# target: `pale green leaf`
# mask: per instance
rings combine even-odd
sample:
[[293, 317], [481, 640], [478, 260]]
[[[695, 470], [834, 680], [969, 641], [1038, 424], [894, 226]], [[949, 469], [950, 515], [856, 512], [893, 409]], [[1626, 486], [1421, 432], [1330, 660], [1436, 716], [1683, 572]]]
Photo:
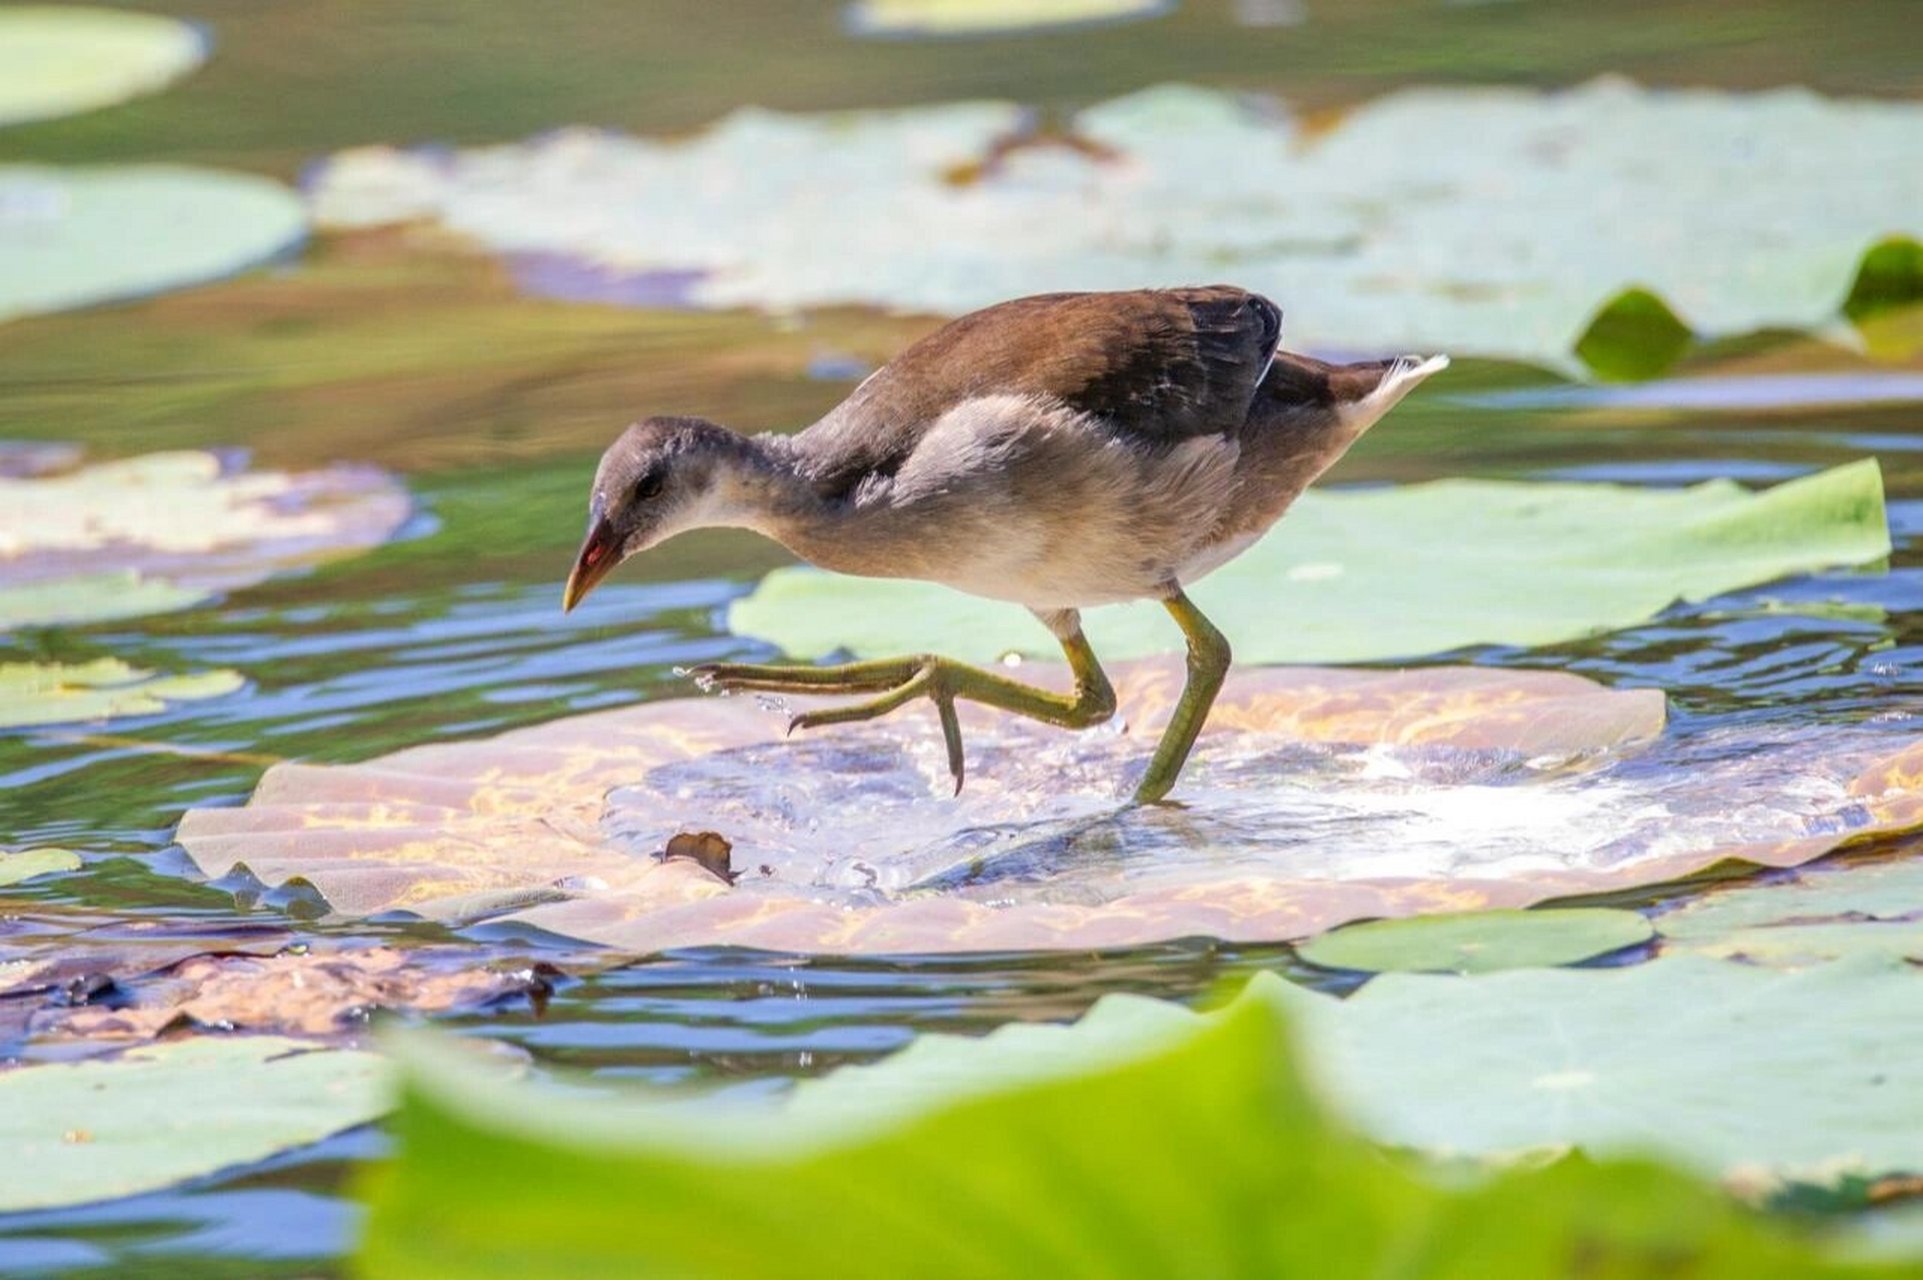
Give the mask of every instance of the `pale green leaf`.
[[[1193, 85], [1162, 85], [1090, 107], [1064, 122], [1081, 146], [1049, 138], [1008, 151], [1028, 126], [1012, 102], [818, 115], [739, 111], [694, 134], [652, 139], [572, 130], [466, 151], [360, 148], [334, 156], [313, 180], [316, 217], [338, 226], [426, 217], [503, 254], [535, 253], [598, 281], [673, 271], [696, 305], [793, 310], [851, 303], [950, 316], [1032, 292], [1226, 280], [1270, 294], [1284, 307], [1290, 349], [1470, 354], [1522, 359], [1579, 370], [1573, 351], [1608, 302], [1632, 286], [1653, 303], [1591, 338], [1591, 355], [1611, 374], [1658, 368], [1694, 331], [1708, 336], [1835, 325], [1866, 250], [1895, 232], [1917, 232], [1923, 171], [1915, 162], [1923, 102], [1829, 99], [1802, 89], [1757, 93], [1648, 89], [1611, 78], [1553, 92], [1521, 87], [1410, 87], [1310, 123], [1283, 104]], [[905, 9], [913, 0], [875, 1], [859, 10]]]
[[1685, 1273], [1703, 1280], [1902, 1274], [1907, 1258], [1853, 1268], [1738, 1210], [1709, 1186], [1651, 1164], [1567, 1162], [1446, 1188], [1377, 1153], [1323, 1113], [1292, 1065], [1277, 978], [1265, 974], [1223, 1013], [1203, 1016], [1142, 999], [1109, 997], [1074, 1027], [1005, 1027], [983, 1038], [927, 1037], [896, 1057], [801, 1087], [791, 1103], [734, 1102], [647, 1091], [613, 1092], [581, 1082], [566, 1091], [525, 1089], [489, 1079], [450, 1048], [417, 1038], [398, 1046], [404, 1077], [396, 1159], [368, 1180], [374, 1207], [357, 1266], [371, 1280], [648, 1275], [787, 1278], [1000, 1276], [1257, 1278], [1393, 1275], [1409, 1279], [1562, 1274], [1573, 1255], [1593, 1274], [1651, 1279]]
[[1871, 956], [1788, 971], [1679, 955], [1612, 970], [1523, 969], [1471, 978], [1399, 974], [1379, 976], [1343, 1002], [1293, 990], [1283, 993], [1299, 1015], [1317, 1078], [1367, 1133], [1385, 1142], [1439, 1154], [1481, 1156], [1574, 1145], [1592, 1154], [1658, 1151], [1714, 1174], [1761, 1170], [1806, 1180], [1923, 1169], [1923, 970]]
[[0, 319], [98, 304], [206, 282], [258, 264], [298, 245], [305, 234], [305, 212], [299, 199], [280, 183], [254, 175], [166, 165], [66, 169], [24, 165], [0, 166], [0, 205], [5, 211], [0, 243]]
[[0, 727], [16, 727], [153, 714], [166, 710], [170, 703], [223, 696], [244, 687], [244, 678], [235, 671], [219, 670], [176, 676], [159, 675], [111, 658], [80, 664], [0, 663]]
[[[1248, 663], [1355, 662], [1424, 655], [1479, 644], [1545, 645], [1646, 621], [1679, 599], [1694, 600], [1818, 568], [1873, 562], [1890, 551], [1878, 464], [1868, 459], [1752, 493], [1726, 481], [1669, 491], [1602, 484], [1544, 484], [1451, 480], [1387, 489], [1306, 493], [1278, 526], [1241, 557], [1196, 585], [1191, 594]], [[1022, 609], [982, 601], [932, 584], [851, 578], [800, 568], [778, 570], [730, 611], [730, 626], [804, 659], [846, 650], [865, 658], [935, 650], [957, 658], [988, 662], [1009, 651], [1058, 658], [1052, 637]], [[1090, 611], [1085, 624], [1096, 651], [1107, 659], [1179, 649], [1181, 635], [1158, 605], [1142, 603]]]
[[35, 581], [16, 586], [0, 586], [0, 630], [28, 627], [87, 624], [173, 611], [201, 603], [208, 593], [161, 579], [146, 578], [130, 570]]
[[1313, 964], [1329, 968], [1376, 972], [1392, 971], [1478, 973], [1517, 968], [1568, 965], [1647, 941], [1655, 932], [1647, 919], [1635, 911], [1590, 908], [1554, 910], [1500, 910], [1371, 921], [1345, 926], [1298, 946], [1298, 953]]
[[76, 870], [82, 866], [82, 859], [71, 850], [56, 848], [40, 848], [10, 852], [0, 851], [0, 887], [17, 884], [41, 875]]
[[191, 24], [157, 15], [93, 6], [19, 6], [0, 9], [0, 125], [61, 116], [91, 110], [164, 88], [199, 65], [206, 57], [207, 42]]
[[155, 1190], [313, 1142], [377, 1117], [388, 1105], [383, 1059], [367, 1052], [316, 1049], [304, 1042], [270, 1037], [198, 1037], [137, 1048], [112, 1059], [38, 1065], [0, 1072], [0, 1145], [9, 1155], [0, 1165], [0, 1213], [96, 1201]]
[[1760, 883], [1716, 888], [1658, 917], [1656, 924], [1666, 950], [1684, 950], [1772, 965], [1800, 965], [1843, 956], [1866, 954], [1923, 959], [1923, 858], [1908, 858], [1853, 864], [1819, 864]]

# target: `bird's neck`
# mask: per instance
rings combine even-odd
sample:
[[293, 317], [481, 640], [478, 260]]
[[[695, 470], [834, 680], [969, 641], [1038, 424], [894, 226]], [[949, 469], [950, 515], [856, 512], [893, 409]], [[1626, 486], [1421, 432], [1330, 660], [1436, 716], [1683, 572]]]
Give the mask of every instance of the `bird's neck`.
[[699, 523], [750, 529], [780, 543], [797, 556], [824, 569], [867, 576], [897, 576], [912, 572], [884, 510], [823, 497], [814, 480], [806, 437], [765, 434], [753, 437], [734, 437], [740, 443], [723, 457]]
[[789, 437], [767, 434], [751, 437], [734, 435], [728, 447], [719, 453], [700, 524], [747, 528], [787, 544], [792, 533], [832, 521], [833, 513], [809, 482], [800, 464], [801, 460]]

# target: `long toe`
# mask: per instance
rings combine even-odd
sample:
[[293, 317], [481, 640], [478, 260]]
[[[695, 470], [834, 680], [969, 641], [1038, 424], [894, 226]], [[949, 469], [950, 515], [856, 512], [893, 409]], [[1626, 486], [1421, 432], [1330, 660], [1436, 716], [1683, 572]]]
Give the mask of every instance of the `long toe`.
[[832, 668], [744, 664], [706, 663], [687, 669], [686, 673], [702, 692], [758, 692], [796, 694], [866, 693], [889, 688], [899, 683], [902, 677], [895, 673], [870, 673], [852, 674]]

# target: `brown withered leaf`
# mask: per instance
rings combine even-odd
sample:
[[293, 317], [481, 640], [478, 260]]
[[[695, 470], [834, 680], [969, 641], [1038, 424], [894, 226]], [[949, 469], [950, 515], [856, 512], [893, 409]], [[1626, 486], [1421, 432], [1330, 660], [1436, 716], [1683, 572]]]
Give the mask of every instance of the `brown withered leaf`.
[[[423, 746], [352, 766], [282, 765], [269, 770], [246, 807], [190, 811], [179, 841], [210, 877], [243, 867], [270, 886], [299, 876], [347, 917], [402, 910], [437, 919], [500, 918], [632, 952], [718, 944], [840, 954], [1123, 947], [1192, 935], [1255, 942], [1304, 938], [1351, 919], [1511, 906], [1670, 881], [1724, 862], [1794, 866], [1842, 845], [1923, 824], [1923, 744], [1886, 727], [1741, 726], [1667, 734], [1657, 690], [1612, 691], [1568, 674], [1475, 668], [1382, 671], [1273, 668], [1239, 672], [1231, 678], [1171, 807], [1131, 807], [1125, 797], [1182, 685], [1176, 661], [1117, 665], [1122, 714], [1114, 725], [1077, 735], [965, 707], [969, 785], [953, 798], [933, 717], [918, 708], [881, 722], [782, 738], [786, 710], [751, 698], [675, 700], [578, 716], [484, 740]], [[686, 858], [658, 856], [674, 834], [721, 832], [735, 865], [758, 869], [731, 887]], [[1061, 687], [1060, 669], [1024, 668], [1023, 677]]]
[[376, 1009], [430, 1012], [477, 1006], [515, 997], [544, 1001], [554, 971], [543, 966], [502, 969], [478, 967], [460, 949], [404, 949], [382, 946], [351, 946], [327, 949], [299, 947], [271, 955], [230, 953], [194, 955], [141, 979], [120, 983], [120, 999], [111, 1004], [53, 1005], [40, 1011], [29, 1024], [35, 1040], [142, 1041], [182, 1028], [327, 1038], [360, 1029]]

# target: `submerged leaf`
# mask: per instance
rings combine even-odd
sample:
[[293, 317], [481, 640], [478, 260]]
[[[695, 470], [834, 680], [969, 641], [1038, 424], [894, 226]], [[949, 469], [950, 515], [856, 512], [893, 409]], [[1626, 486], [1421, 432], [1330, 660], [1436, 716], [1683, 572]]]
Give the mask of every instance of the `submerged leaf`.
[[210, 281], [261, 263], [298, 245], [305, 235], [305, 216], [300, 201], [281, 184], [253, 175], [175, 166], [149, 165], [75, 169], [0, 164], [0, 319], [99, 304]]
[[93, 110], [163, 88], [198, 66], [206, 57], [207, 42], [191, 24], [157, 15], [97, 7], [28, 5], [0, 8], [0, 126]]
[[[578, 716], [485, 739], [424, 746], [352, 765], [271, 767], [247, 807], [191, 810], [177, 836], [203, 873], [217, 878], [243, 867], [271, 887], [297, 878], [348, 916], [403, 910], [438, 919], [484, 919], [641, 952], [718, 944], [841, 954], [1124, 947], [1191, 935], [1267, 942], [1307, 937], [1350, 920], [1514, 906], [1671, 880], [1731, 859], [1776, 866], [1799, 864], [1848, 841], [1923, 824], [1918, 747], [1879, 728], [1743, 723], [1663, 737], [1663, 698], [1655, 690], [1611, 691], [1561, 673], [1452, 668], [1403, 671], [1241, 670], [1230, 676], [1178, 793], [1194, 803], [1178, 815], [1122, 802], [1182, 687], [1179, 661], [1114, 667], [1122, 716], [1106, 730], [1075, 734], [963, 706], [970, 783], [954, 797], [934, 717], [923, 710], [783, 741], [784, 715], [747, 699], [671, 700]], [[657, 857], [675, 834], [705, 829], [731, 842], [732, 886], [684, 858]], [[1023, 668], [1023, 677], [1059, 689], [1065, 670]]]
[[[1308, 493], [1249, 551], [1197, 584], [1190, 593], [1248, 662], [1357, 662], [1416, 656], [1480, 644], [1545, 645], [1646, 621], [1678, 600], [1696, 600], [1800, 572], [1878, 560], [1891, 550], [1878, 466], [1872, 458], [1752, 493], [1724, 480], [1671, 491], [1602, 484], [1446, 480], [1389, 489]], [[1010, 651], [1053, 657], [1060, 650], [1026, 610], [990, 605], [935, 584], [849, 577], [794, 567], [774, 572], [729, 611], [732, 630], [766, 640], [792, 657], [815, 658], [845, 650], [866, 658], [932, 650], [966, 660], [991, 661]], [[1159, 606], [1145, 602], [1090, 611], [1085, 622], [1091, 642], [1103, 658], [1133, 657], [1180, 648], [1180, 634]]]
[[153, 714], [166, 710], [171, 703], [217, 697], [239, 690], [246, 682], [236, 671], [218, 670], [178, 676], [165, 676], [131, 666], [117, 659], [101, 659], [83, 664], [0, 663], [0, 727], [16, 727]]
[[40, 848], [12, 852], [0, 851], [0, 887], [18, 884], [44, 874], [77, 870], [83, 865], [79, 855], [70, 850], [59, 848]]
[[388, 1106], [382, 1059], [370, 1053], [315, 1049], [301, 1042], [269, 1037], [201, 1038], [135, 1048], [115, 1059], [31, 1066], [0, 1072], [0, 1145], [11, 1157], [0, 1164], [0, 1213], [104, 1200], [155, 1190], [321, 1139], [377, 1117]]
[[[706, 306], [788, 309], [852, 303], [950, 315], [1033, 292], [1228, 278], [1272, 295], [1285, 307], [1291, 349], [1479, 354], [1579, 368], [1572, 352], [1601, 306], [1638, 281], [1685, 327], [1712, 336], [1775, 327], [1818, 329], [1834, 323], [1866, 247], [1898, 230], [1915, 232], [1923, 172], [1914, 162], [1923, 103], [1830, 100], [1801, 89], [1751, 94], [1647, 89], [1611, 78], [1556, 92], [1500, 88], [1411, 88], [1363, 104], [1320, 131], [1280, 106], [1196, 86], [1165, 85], [1091, 107], [1070, 121], [1073, 144], [1006, 149], [1007, 136], [1033, 128], [1010, 103], [816, 115], [739, 111], [693, 137], [655, 140], [575, 130], [473, 151], [362, 149], [337, 155], [313, 180], [316, 218], [338, 227], [426, 217], [518, 261], [539, 260], [564, 294], [591, 280], [601, 298], [676, 296]], [[1675, 332], [1662, 343], [1595, 339], [1601, 365], [1629, 373], [1661, 362], [1600, 357], [1673, 348]], [[957, 188], [945, 176], [960, 169], [980, 178]]]
[[1392, 971], [1478, 973], [1517, 968], [1568, 965], [1648, 941], [1655, 932], [1647, 919], [1635, 911], [1590, 908], [1553, 910], [1508, 910], [1427, 916], [1351, 924], [1315, 938], [1297, 948], [1302, 958], [1322, 967], [1373, 972]]
[[897, 1057], [801, 1086], [790, 1103], [738, 1103], [635, 1090], [625, 1097], [511, 1087], [484, 1077], [437, 1042], [416, 1038], [399, 1046], [404, 1073], [396, 1161], [368, 1180], [374, 1206], [358, 1265], [367, 1277], [566, 1277], [607, 1274], [787, 1277], [1007, 1276], [1112, 1277], [1530, 1276], [1564, 1274], [1575, 1257], [1586, 1271], [1629, 1278], [1685, 1274], [1709, 1280], [1901, 1274], [1908, 1260], [1852, 1265], [1826, 1258], [1813, 1244], [1738, 1209], [1708, 1185], [1651, 1164], [1569, 1162], [1445, 1186], [1379, 1154], [1324, 1112], [1293, 1066], [1278, 979], [1263, 974], [1226, 1010], [1208, 1017], [1137, 997], [1108, 997], [1072, 1028], [1007, 1026], [981, 1039], [925, 1035]]
[[302, 568], [383, 543], [401, 527], [412, 509], [407, 493], [395, 480], [375, 468], [339, 465], [305, 473], [232, 470], [210, 452], [184, 451], [145, 455], [30, 479], [0, 479], [0, 629], [117, 619], [192, 606], [215, 592], [253, 584], [279, 572]]
[[1655, 922], [1667, 950], [1686, 950], [1768, 964], [1806, 964], [1836, 957], [1869, 954], [1923, 959], [1923, 856], [1856, 864], [1818, 864], [1800, 870], [1794, 877], [1751, 886], [1718, 887], [1662, 915]]
[[510, 973], [480, 966], [453, 949], [401, 949], [389, 947], [341, 947], [257, 955], [223, 953], [188, 957], [144, 979], [120, 979], [118, 997], [111, 1005], [52, 1009], [32, 1021], [31, 1032], [38, 1039], [81, 1039], [93, 1044], [129, 1039], [149, 1039], [185, 1024], [218, 1030], [324, 1037], [362, 1028], [377, 1008], [427, 1012], [478, 1006], [517, 995], [540, 994], [547, 980], [530, 968]]

